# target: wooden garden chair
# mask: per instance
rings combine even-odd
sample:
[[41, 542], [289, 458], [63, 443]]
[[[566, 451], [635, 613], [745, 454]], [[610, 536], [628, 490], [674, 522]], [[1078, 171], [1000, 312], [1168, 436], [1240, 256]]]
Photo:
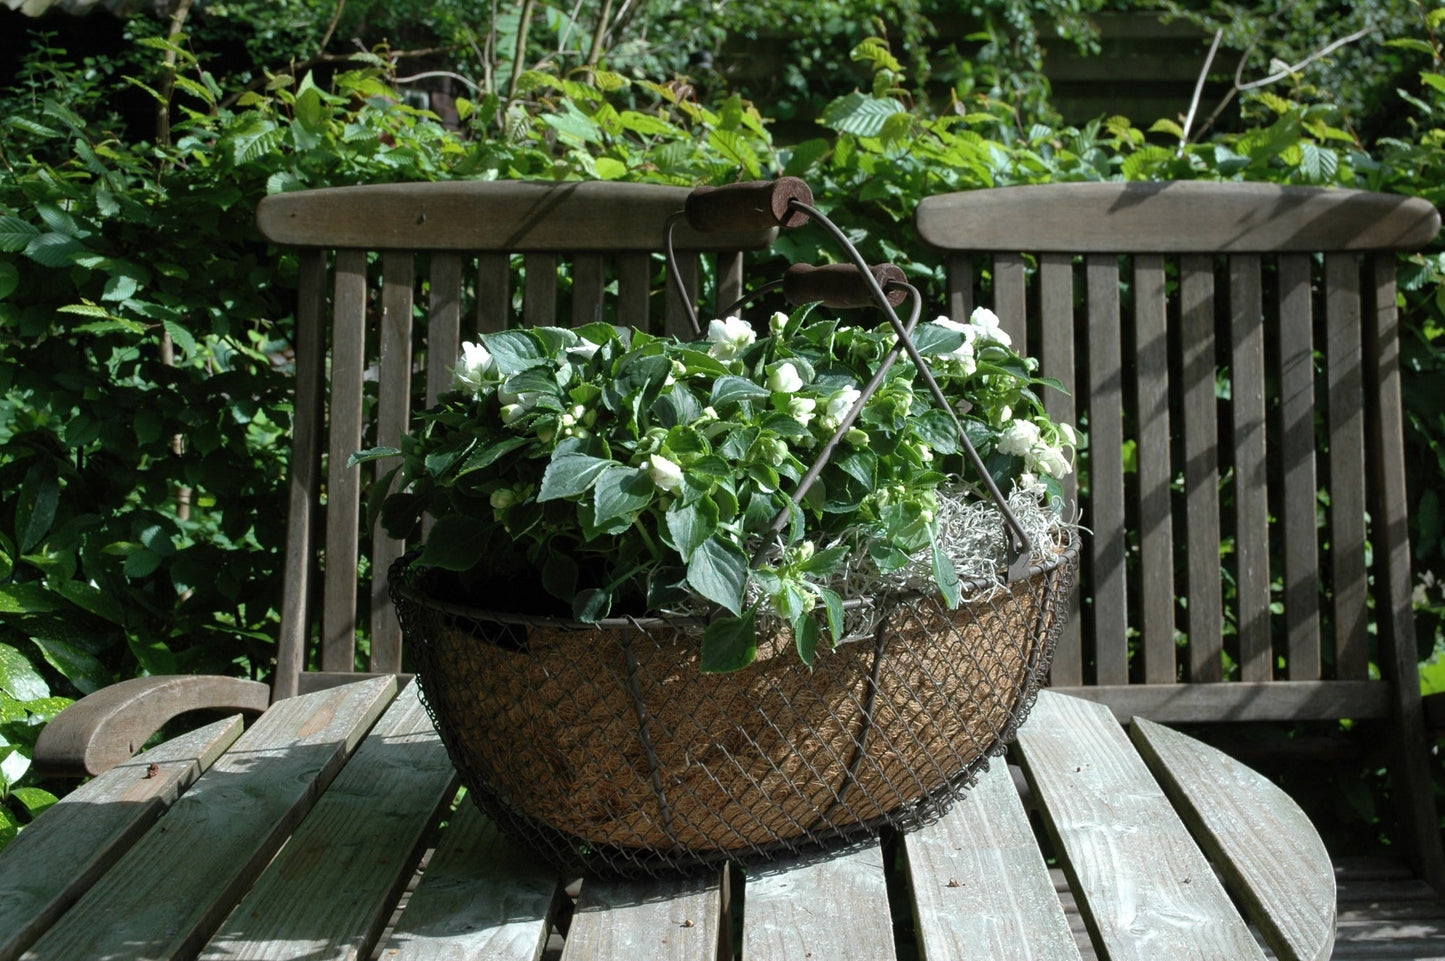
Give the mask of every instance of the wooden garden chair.
[[[346, 461], [362, 447], [394, 445], [407, 428], [409, 413], [449, 388], [461, 340], [515, 323], [573, 326], [599, 320], [683, 334], [690, 330], [683, 300], [661, 275], [663, 239], [669, 218], [684, 207], [688, 188], [619, 183], [449, 182], [324, 189], [272, 196], [262, 201], [256, 215], [263, 235], [278, 245], [300, 248], [300, 284], [294, 348], [296, 372], [282, 616], [274, 684], [214, 676], [147, 677], [122, 682], [88, 696], [47, 727], [36, 746], [36, 770], [51, 775], [93, 775], [127, 759], [171, 718], [198, 709], [260, 713], [274, 700], [373, 675], [402, 672], [401, 630], [387, 598], [385, 573], [404, 546], [379, 531], [364, 530], [366, 475]], [[694, 232], [683, 221], [676, 227], [677, 271], [693, 303], [705, 278], [720, 308], [737, 301], [743, 291], [743, 250], [767, 247], [776, 231]], [[513, 291], [513, 267], [524, 264], [524, 287]]]
[[[1075, 183], [985, 190], [929, 197], [917, 209], [921, 238], [948, 253], [950, 314], [966, 318], [985, 286], [1006, 331], [1069, 391], [1047, 395], [1051, 415], [1082, 426], [1089, 440], [1068, 485], [1088, 530], [1076, 611], [1051, 669], [1054, 689], [1107, 703], [1121, 721], [1138, 716], [1169, 723], [1354, 721], [1386, 755], [1398, 820], [1397, 845], [1419, 877], [1445, 892], [1445, 870], [1419, 686], [1412, 609], [1399, 369], [1402, 337], [1397, 305], [1396, 252], [1420, 248], [1437, 237], [1441, 217], [1426, 201], [1368, 192], [1238, 183]], [[1433, 931], [1445, 932], [1445, 911], [1436, 905]]]

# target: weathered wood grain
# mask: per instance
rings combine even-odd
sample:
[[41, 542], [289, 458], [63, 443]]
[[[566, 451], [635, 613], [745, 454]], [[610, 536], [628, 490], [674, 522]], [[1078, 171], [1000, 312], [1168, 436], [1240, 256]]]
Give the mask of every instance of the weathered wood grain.
[[924, 198], [915, 217], [920, 236], [927, 242], [949, 250], [1015, 250], [1121, 254], [1207, 252], [1234, 253], [1415, 248], [1430, 242], [1440, 230], [1440, 218], [1433, 205], [1420, 199], [1350, 190], [1194, 181], [1189, 182], [1054, 184], [969, 191]]
[[1027, 330], [1026, 279], [1023, 256], [1016, 253], [998, 253], [993, 260], [993, 273], [995, 308], [1001, 327], [1010, 338], [1015, 349], [1022, 353], [1027, 353], [1026, 334]]
[[1334, 636], [1336, 673], [1339, 678], [1358, 679], [1368, 676], [1370, 653], [1367, 629], [1366, 516], [1366, 476], [1364, 452], [1364, 367], [1360, 268], [1356, 255], [1332, 254], [1325, 257], [1326, 367], [1328, 398], [1326, 409], [1329, 438], [1329, 563], [1332, 571]]
[[[376, 418], [377, 444], [399, 449], [409, 426], [412, 402], [411, 379], [412, 367], [413, 291], [415, 283], [415, 264], [412, 255], [390, 250], [383, 257], [382, 312], [379, 331], [380, 347]], [[402, 641], [400, 625], [393, 613], [388, 592], [387, 576], [394, 561], [405, 552], [406, 543], [389, 537], [378, 523], [372, 532], [369, 620], [370, 647], [368, 667], [374, 672], [399, 672], [402, 664]], [[379, 478], [399, 464], [401, 458], [384, 458], [370, 465]]]
[[466, 799], [454, 812], [418, 887], [414, 891], [395, 928], [380, 950], [381, 961], [535, 961], [541, 955], [561, 889], [554, 871], [501, 834], [493, 822]]
[[851, 961], [893, 961], [896, 957], [880, 846], [873, 842], [831, 855], [822, 855], [781, 863], [748, 876], [744, 897], [744, 922], [742, 956], [753, 961], [796, 961], [808, 958], [847, 958]]
[[12, 961], [85, 892], [242, 733], [242, 720], [236, 715], [172, 739], [91, 779], [47, 810], [0, 853], [0, 961]]
[[385, 677], [279, 701], [268, 710], [63, 917], [22, 956], [27, 961], [73, 961], [110, 958], [144, 960], [192, 957], [211, 935], [315, 801], [395, 693], [396, 680]]
[[[1063, 390], [1044, 390], [1043, 397], [1046, 411], [1052, 420], [1074, 426], [1079, 424], [1075, 400], [1079, 392], [1076, 370], [1074, 279], [1073, 257], [1066, 254], [1044, 254], [1039, 257], [1039, 303], [1040, 325], [1038, 352], [1041, 374], [1059, 381]], [[1070, 593], [1067, 618], [1057, 644], [1050, 674], [1053, 683], [1073, 684], [1082, 683], [1083, 663], [1080, 591]], [[1076, 511], [1078, 502], [1078, 480], [1075, 471], [1062, 478], [1066, 511]]]
[[1203, 849], [1279, 958], [1294, 961], [1322, 961], [1330, 956], [1336, 915], [1336, 888], [1330, 858], [1316, 830], [1298, 805], [1270, 781], [1219, 751], [1146, 719], [1134, 720], [1131, 738]]
[[1054, 686], [1058, 693], [1107, 704], [1121, 722], [1135, 716], [1145, 716], [1164, 723], [1359, 718], [1384, 718], [1390, 715], [1391, 689], [1385, 682], [1290, 681], [1238, 682], [1195, 683], [1168, 685]]
[[456, 775], [413, 684], [402, 691], [291, 838], [200, 954], [203, 961], [285, 961], [299, 957], [345, 961], [367, 958], [419, 856], [425, 836], [441, 809], [456, 793]]
[[1134, 325], [1135, 389], [1134, 408], [1137, 420], [1137, 460], [1140, 576], [1142, 587], [1140, 628], [1144, 660], [1144, 680], [1150, 684], [1172, 684], [1177, 681], [1172, 490], [1171, 425], [1170, 419], [1167, 280], [1164, 258], [1157, 254], [1134, 258]]
[[325, 552], [326, 562], [323, 574], [321, 661], [324, 670], [352, 670], [355, 666], [355, 630], [361, 498], [359, 471], [346, 465], [350, 455], [361, 449], [367, 291], [367, 255], [361, 250], [341, 250], [336, 257], [331, 356], [331, 388], [328, 415], [328, 457]]
[[584, 881], [564, 947], [562, 961], [701, 961], [714, 961], [718, 957], [722, 919], [723, 873], [678, 881]]
[[1217, 682], [1223, 679], [1222, 650], [1223, 619], [1219, 553], [1220, 527], [1218, 415], [1216, 393], [1214, 258], [1193, 254], [1180, 259], [1180, 337], [1182, 393], [1183, 472], [1185, 481], [1187, 580], [1188, 681], [1199, 683]]
[[127, 760], [172, 719], [193, 711], [239, 712], [257, 714], [267, 709], [272, 692], [261, 682], [214, 675], [173, 675], [132, 678], [104, 687], [64, 710], [40, 731], [34, 751], [36, 773], [45, 777], [81, 777], [99, 774]]
[[284, 560], [284, 576], [276, 671], [273, 687], [276, 698], [296, 695], [298, 677], [305, 666], [305, 645], [311, 631], [311, 613], [316, 575], [314, 557], [319, 526], [324, 416], [326, 345], [327, 253], [312, 249], [299, 255], [298, 298], [294, 346], [296, 370], [288, 476], [288, 516]]
[[1180, 958], [1240, 961], [1264, 956], [1210, 866], [1110, 712], [1105, 707], [1043, 691], [1018, 738], [1025, 772], [1096, 947], [1110, 960]]
[[1279, 515], [1284, 538], [1283, 561], [1287, 677], [1294, 682], [1319, 679], [1321, 646], [1317, 512], [1316, 492], [1318, 488], [1316, 468], [1314, 350], [1310, 260], [1306, 254], [1288, 254], [1278, 258], [1278, 286], [1280, 451], [1283, 489], [1286, 493]]
[[1237, 255], [1229, 260], [1231, 333], [1231, 395], [1237, 609], [1236, 624], [1240, 678], [1249, 681], [1268, 681], [1273, 675], [1270, 614], [1269, 489], [1267, 470], [1265, 352], [1262, 292], [1262, 265], [1259, 257]]
[[[564, 250], [609, 252], [662, 249], [660, 226], [669, 215], [682, 209], [689, 191], [686, 187], [608, 182], [453, 181], [449, 182], [381, 184], [300, 191], [266, 197], [257, 207], [257, 222], [264, 236], [278, 244], [343, 248], [530, 252]], [[758, 250], [770, 244], [777, 230], [696, 232], [681, 222], [674, 240], [679, 250]]]
[[1078, 961], [1079, 952], [1007, 765], [997, 759], [968, 794], [945, 817], [904, 837], [920, 954], [929, 961]]
[[1096, 683], [1123, 684], [1128, 678], [1127, 591], [1125, 568], [1125, 495], [1122, 457], [1124, 403], [1118, 261], [1115, 257], [1091, 256], [1085, 262], [1088, 310], [1087, 341], [1089, 356], [1088, 404], [1089, 430], [1089, 474], [1092, 486], [1084, 523], [1091, 529], [1092, 622]]

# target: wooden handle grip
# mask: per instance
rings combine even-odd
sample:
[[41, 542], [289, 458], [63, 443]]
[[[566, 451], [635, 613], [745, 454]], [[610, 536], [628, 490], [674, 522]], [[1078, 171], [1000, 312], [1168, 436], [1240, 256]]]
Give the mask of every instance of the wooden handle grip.
[[689, 195], [684, 206], [689, 226], [700, 232], [707, 232], [797, 227], [809, 220], [806, 214], [790, 207], [790, 201], [795, 200], [811, 205], [814, 197], [805, 181], [795, 177], [783, 177], [775, 180], [738, 183], [717, 187], [697, 187]]
[[[785, 298], [794, 306], [820, 301], [827, 307], [841, 309], [876, 306], [867, 282], [854, 265], [841, 263], [818, 266], [795, 264], [786, 270], [783, 277], [783, 290]], [[901, 268], [889, 263], [870, 266], [870, 271], [884, 292], [891, 306], [898, 307], [906, 297], [906, 292], [900, 289], [888, 290], [889, 283], [903, 283], [907, 278]]]

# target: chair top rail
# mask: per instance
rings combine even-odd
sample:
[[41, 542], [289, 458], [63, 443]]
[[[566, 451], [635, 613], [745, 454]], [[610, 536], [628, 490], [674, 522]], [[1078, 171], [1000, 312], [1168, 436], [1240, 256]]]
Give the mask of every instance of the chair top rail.
[[[383, 184], [298, 191], [268, 196], [258, 205], [257, 222], [263, 234], [274, 243], [293, 246], [335, 248], [527, 252], [564, 250], [608, 252], [661, 250], [664, 241], [657, 228], [670, 214], [683, 209], [689, 188], [650, 184], [575, 182], [453, 181], [447, 182]], [[777, 230], [696, 232], [682, 220], [676, 227], [675, 244], [678, 250], [719, 251], [762, 249], [771, 243]]]
[[1435, 207], [1424, 199], [1350, 189], [1283, 186], [1271, 184], [1180, 181], [1163, 183], [1067, 183], [997, 188], [926, 197], [917, 209], [917, 227], [924, 240], [942, 249], [976, 251], [995, 250], [1116, 254], [1145, 253], [1243, 253], [1409, 249], [1429, 243], [1440, 231], [1441, 219]]

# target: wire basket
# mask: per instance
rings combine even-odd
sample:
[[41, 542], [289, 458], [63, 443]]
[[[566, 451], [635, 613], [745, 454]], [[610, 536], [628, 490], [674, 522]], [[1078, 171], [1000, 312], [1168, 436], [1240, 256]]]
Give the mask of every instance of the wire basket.
[[616, 876], [679, 874], [728, 860], [763, 861], [872, 836], [885, 826], [906, 830], [942, 814], [1015, 736], [1047, 672], [1078, 567], [1077, 538], [1047, 564], [1003, 585], [965, 584], [966, 602], [952, 611], [938, 597], [910, 596], [855, 602], [878, 605], [873, 635], [820, 653], [811, 671], [797, 656], [786, 628], [760, 638], [756, 663], [734, 674], [704, 674], [698, 670], [700, 622], [684, 619], [613, 619], [591, 624], [474, 609], [436, 600], [427, 593], [432, 574], [402, 559], [391, 571], [391, 592], [415, 665], [423, 699], [470, 796], [505, 829], [565, 870]]

